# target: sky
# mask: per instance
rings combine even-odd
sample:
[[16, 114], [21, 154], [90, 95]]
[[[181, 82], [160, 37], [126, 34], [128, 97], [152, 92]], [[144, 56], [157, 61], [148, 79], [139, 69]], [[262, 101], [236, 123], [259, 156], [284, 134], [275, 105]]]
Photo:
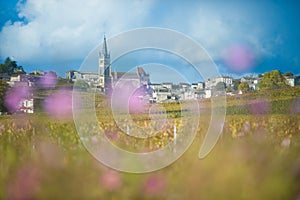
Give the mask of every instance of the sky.
[[[4, 61], [6, 57], [11, 57], [28, 72], [39, 69], [47, 71], [53, 70], [63, 77], [65, 72], [71, 69], [78, 70], [90, 52], [102, 43], [104, 34], [108, 39], [129, 30], [147, 27], [157, 27], [171, 29], [179, 32], [198, 42], [206, 50], [221, 74], [236, 76], [240, 76], [244, 74], [257, 74], [276, 69], [285, 72], [290, 71], [296, 74], [300, 74], [300, 47], [299, 43], [300, 35], [300, 28], [299, 24], [300, 16], [300, 3], [296, 0], [229, 0], [225, 1], [219, 0], [202, 1], [198, 0], [175, 1], [143, 0], [51, 0], [44, 1], [38, 0], [0, 0], [0, 45], [0, 62]], [[181, 62], [170, 62], [171, 67], [179, 71], [183, 66]], [[152, 63], [150, 59], [145, 59], [145, 63], [139, 62], [138, 64]], [[169, 63], [158, 63], [155, 68], [160, 65], [165, 65]], [[120, 71], [123, 67], [117, 66]]]

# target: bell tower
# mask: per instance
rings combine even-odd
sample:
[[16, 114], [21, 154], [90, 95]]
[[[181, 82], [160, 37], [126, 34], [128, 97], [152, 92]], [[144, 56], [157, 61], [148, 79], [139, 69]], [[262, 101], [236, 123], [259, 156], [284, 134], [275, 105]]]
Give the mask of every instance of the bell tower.
[[110, 54], [108, 51], [106, 39], [105, 35], [104, 38], [102, 50], [103, 51], [99, 52], [99, 85], [104, 91], [106, 93], [111, 89], [112, 85], [112, 77], [110, 61]]

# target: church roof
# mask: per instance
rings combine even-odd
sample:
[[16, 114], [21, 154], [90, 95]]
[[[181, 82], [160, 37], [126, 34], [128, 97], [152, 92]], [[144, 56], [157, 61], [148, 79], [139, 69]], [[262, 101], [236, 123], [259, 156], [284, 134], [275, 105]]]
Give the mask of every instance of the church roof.
[[101, 52], [104, 56], [108, 56], [108, 52], [107, 48], [108, 50], [107, 45], [106, 38], [104, 35], [103, 47], [102, 48], [102, 52]]

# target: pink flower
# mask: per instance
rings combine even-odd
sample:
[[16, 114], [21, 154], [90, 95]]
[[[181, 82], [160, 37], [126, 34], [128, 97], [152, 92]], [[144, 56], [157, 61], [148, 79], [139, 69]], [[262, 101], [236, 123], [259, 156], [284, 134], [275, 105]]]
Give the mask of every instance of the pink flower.
[[253, 53], [248, 46], [239, 44], [238, 44], [230, 47], [226, 50], [223, 56], [224, 57], [224, 61], [233, 71], [238, 72], [244, 72], [248, 70], [253, 66], [254, 62], [254, 57]]
[[300, 112], [300, 97], [297, 97], [296, 99], [292, 104], [290, 109], [292, 114], [299, 114]]
[[72, 96], [70, 91], [66, 90], [60, 90], [49, 96], [46, 100], [45, 98], [44, 107], [45, 111], [52, 117], [58, 118], [60, 119], [71, 118], [72, 116]]
[[136, 113], [143, 112], [145, 107], [146, 103], [143, 99], [144, 94], [146, 90], [142, 87], [138, 87], [135, 82], [120, 80], [119, 81], [113, 91], [112, 96], [112, 100], [111, 98], [113, 108], [111, 109], [118, 110], [123, 110], [127, 112], [128, 109], [130, 113]]
[[49, 88], [54, 88], [56, 86], [57, 80], [57, 76], [55, 72], [49, 71], [51, 72], [47, 72], [38, 82], [38, 84], [40, 87]]
[[249, 106], [249, 108], [251, 113], [254, 114], [268, 114], [269, 110], [270, 110], [270, 106], [269, 102], [262, 100], [259, 101], [254, 103], [251, 103]]
[[100, 185], [105, 189], [111, 191], [119, 190], [122, 185], [122, 181], [120, 175], [117, 171], [111, 170], [106, 170], [108, 171], [104, 172], [100, 178]]
[[35, 193], [39, 190], [40, 182], [40, 172], [38, 168], [35, 165], [31, 164], [26, 164], [19, 169], [12, 180], [8, 185], [7, 194], [7, 199], [34, 199], [34, 197]]
[[31, 95], [31, 90], [29, 87], [25, 86], [18, 86], [11, 88], [6, 94], [4, 99], [6, 108], [10, 111], [8, 112], [13, 112], [11, 113], [18, 111], [21, 106], [22, 100], [23, 100], [30, 97]]
[[143, 190], [146, 195], [151, 196], [156, 196], [161, 195], [166, 191], [167, 185], [165, 177], [162, 175], [153, 175], [146, 178], [146, 179], [143, 186]]

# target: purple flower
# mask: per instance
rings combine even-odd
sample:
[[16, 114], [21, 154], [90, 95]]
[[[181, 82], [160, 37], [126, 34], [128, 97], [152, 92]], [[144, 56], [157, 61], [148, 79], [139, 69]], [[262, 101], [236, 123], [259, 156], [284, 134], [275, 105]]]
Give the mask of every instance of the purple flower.
[[223, 56], [224, 58], [225, 63], [234, 71], [237, 72], [244, 72], [248, 70], [253, 66], [254, 62], [254, 55], [250, 48], [248, 46], [240, 44], [237, 44], [230, 47], [225, 51]]
[[249, 108], [252, 114], [268, 114], [269, 110], [270, 110], [270, 106], [269, 102], [262, 100], [259, 101], [254, 103], [251, 103], [249, 106]]
[[57, 76], [55, 72], [49, 71], [51, 72], [47, 72], [38, 82], [38, 84], [40, 87], [49, 88], [54, 88], [56, 86], [57, 80]]
[[292, 104], [290, 108], [292, 114], [299, 114], [300, 112], [300, 97], [297, 97], [296, 99]]
[[70, 91], [64, 90], [60, 90], [49, 96], [46, 100], [45, 98], [44, 107], [45, 111], [52, 117], [62, 119], [67, 118], [71, 118], [72, 116], [72, 96]]
[[25, 86], [22, 87], [18, 86], [10, 89], [6, 94], [4, 99], [6, 108], [10, 111], [8, 112], [15, 112], [19, 110], [21, 106], [22, 100], [29, 98], [31, 95], [31, 90], [29, 87]]
[[39, 189], [41, 180], [40, 175], [40, 171], [35, 165], [31, 164], [27, 164], [23, 166], [22, 166], [16, 173], [14, 177], [8, 185], [7, 192], [7, 199], [34, 199], [35, 192], [36, 193]]
[[155, 196], [162, 195], [165, 191], [167, 187], [167, 185], [165, 177], [162, 175], [153, 175], [148, 177], [147, 177], [144, 183], [143, 188], [144, 193], [149, 196]]

